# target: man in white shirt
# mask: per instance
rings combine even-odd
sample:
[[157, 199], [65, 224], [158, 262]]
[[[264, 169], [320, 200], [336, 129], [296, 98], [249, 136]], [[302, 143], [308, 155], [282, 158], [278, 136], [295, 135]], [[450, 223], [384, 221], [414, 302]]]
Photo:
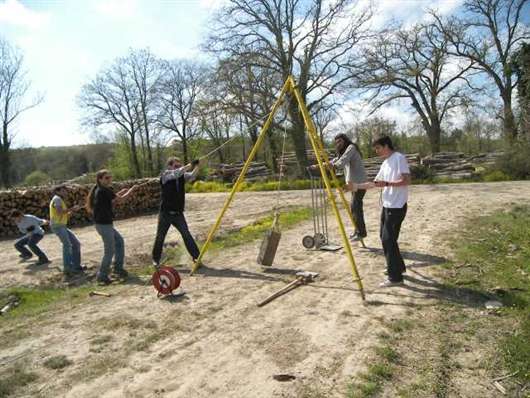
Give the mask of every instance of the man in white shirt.
[[401, 225], [407, 213], [408, 187], [411, 181], [410, 170], [405, 156], [394, 149], [391, 139], [386, 136], [374, 141], [373, 146], [378, 156], [382, 157], [384, 161], [378, 173], [373, 182], [359, 185], [360, 189], [383, 188], [382, 197], [382, 203], [383, 207], [381, 217], [380, 235], [386, 259], [388, 279], [381, 283], [381, 287], [399, 286], [403, 284], [403, 273], [407, 271], [399, 248], [398, 241]]

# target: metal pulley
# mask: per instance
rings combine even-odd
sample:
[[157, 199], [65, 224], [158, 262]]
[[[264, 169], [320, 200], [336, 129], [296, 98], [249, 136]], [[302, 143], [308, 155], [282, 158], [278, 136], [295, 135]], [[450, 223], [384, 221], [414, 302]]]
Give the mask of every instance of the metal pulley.
[[152, 283], [159, 295], [157, 296], [172, 295], [174, 290], [175, 290], [180, 286], [181, 280], [179, 273], [173, 268], [165, 266], [162, 266], [155, 271], [152, 276]]

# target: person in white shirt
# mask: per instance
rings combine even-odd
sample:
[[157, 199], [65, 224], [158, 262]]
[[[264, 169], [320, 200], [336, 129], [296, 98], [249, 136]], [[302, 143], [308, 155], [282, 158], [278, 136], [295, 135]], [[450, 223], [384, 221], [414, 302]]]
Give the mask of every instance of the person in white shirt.
[[35, 254], [38, 258], [38, 262], [34, 265], [43, 265], [50, 262], [44, 252], [37, 245], [39, 241], [43, 239], [44, 235], [44, 231], [41, 226], [48, 224], [48, 221], [39, 218], [32, 215], [26, 215], [18, 210], [14, 210], [10, 213], [12, 218], [16, 224], [20, 232], [24, 234], [24, 236], [16, 241], [14, 246], [20, 252], [20, 258], [24, 261], [30, 259]]
[[381, 284], [382, 287], [403, 285], [403, 273], [407, 271], [399, 249], [398, 240], [402, 223], [407, 213], [408, 187], [411, 181], [410, 170], [405, 156], [394, 149], [391, 139], [386, 136], [374, 141], [373, 146], [378, 156], [382, 157], [384, 161], [374, 181], [364, 184], [359, 184], [358, 189], [383, 188], [382, 197], [382, 206], [380, 234], [384, 252], [386, 258], [388, 279]]

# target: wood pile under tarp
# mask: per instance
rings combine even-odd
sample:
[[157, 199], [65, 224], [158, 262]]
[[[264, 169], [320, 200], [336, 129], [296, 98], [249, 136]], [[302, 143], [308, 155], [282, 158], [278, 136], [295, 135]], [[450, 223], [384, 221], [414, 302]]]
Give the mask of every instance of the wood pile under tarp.
[[[49, 203], [53, 195], [53, 187], [35, 187], [4, 191], [0, 191], [0, 237], [13, 236], [18, 234], [18, 230], [10, 215], [13, 209], [17, 209], [26, 214], [31, 214], [44, 219], [49, 219]], [[114, 192], [130, 187], [135, 184], [141, 184], [135, 193], [126, 201], [115, 206], [115, 216], [119, 219], [143, 214], [157, 209], [160, 198], [160, 190], [157, 178], [118, 182], [114, 183]], [[65, 200], [69, 207], [76, 205], [84, 205], [88, 192], [93, 185], [67, 184], [69, 193]], [[86, 225], [91, 219], [84, 208], [72, 214], [69, 225]]]

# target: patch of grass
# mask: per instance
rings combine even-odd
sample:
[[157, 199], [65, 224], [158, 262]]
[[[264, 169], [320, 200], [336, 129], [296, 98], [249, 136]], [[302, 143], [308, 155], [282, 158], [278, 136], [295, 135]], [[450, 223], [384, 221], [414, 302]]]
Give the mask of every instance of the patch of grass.
[[0, 397], [8, 397], [15, 394], [19, 390], [37, 380], [39, 376], [33, 372], [29, 372], [19, 365], [8, 368], [0, 373]]
[[74, 363], [70, 360], [64, 355], [58, 355], [60, 356], [56, 356], [48, 358], [43, 364], [45, 367], [50, 369], [57, 370], [62, 369]]
[[410, 329], [413, 327], [413, 323], [411, 320], [407, 319], [397, 319], [392, 322], [389, 325], [390, 330], [394, 333], [401, 333]]
[[75, 380], [80, 383], [89, 381], [95, 379], [112, 371], [115, 369], [127, 366], [127, 364], [124, 358], [120, 357], [113, 353], [114, 354], [100, 355], [87, 358], [83, 363], [84, 366], [78, 370], [71, 376], [71, 380]]
[[[210, 250], [218, 250], [233, 247], [250, 242], [254, 240], [262, 238], [264, 233], [270, 229], [273, 221], [273, 216], [269, 216], [260, 219], [250, 225], [244, 227], [239, 230], [230, 232], [220, 236], [212, 241], [210, 248]], [[311, 216], [311, 209], [307, 208], [298, 208], [280, 214], [279, 222], [282, 229], [286, 229], [310, 218]]]
[[116, 316], [104, 318], [97, 320], [96, 324], [107, 330], [126, 329], [130, 330], [145, 329], [155, 329], [158, 327], [154, 321], [137, 318], [127, 315], [122, 315], [120, 316]]
[[32, 316], [41, 314], [53, 308], [54, 304], [67, 301], [73, 303], [78, 301], [87, 294], [91, 289], [90, 285], [68, 289], [51, 287], [37, 288], [29, 288], [19, 287], [6, 290], [5, 296], [16, 296], [20, 304], [8, 312], [4, 316], [6, 319], [23, 316]]
[[399, 360], [399, 355], [396, 351], [396, 350], [389, 346], [384, 346], [380, 347], [377, 347], [376, 350], [377, 355], [382, 358], [391, 363], [395, 363]]
[[[390, 337], [388, 334], [380, 334], [380, 342], [384, 342], [384, 345], [375, 347], [375, 357], [372, 362], [368, 367], [367, 371], [360, 375], [360, 381], [349, 383], [347, 391], [347, 398], [368, 398], [376, 396], [382, 389], [384, 383], [392, 379], [395, 371], [395, 366], [399, 361], [399, 355], [395, 349], [387, 343]], [[394, 321], [391, 325], [397, 322], [399, 321]]]
[[530, 206], [517, 206], [511, 210], [476, 219], [463, 233], [470, 239], [455, 242], [456, 261], [448, 277], [448, 282], [458, 286], [465, 283], [466, 288], [471, 288], [481, 295], [501, 301], [505, 306], [499, 313], [503, 316], [513, 319], [518, 326], [516, 330], [506, 330], [506, 337], [499, 343], [506, 364], [512, 372], [518, 372], [517, 376], [521, 382], [530, 382], [530, 312], [530, 227]]

